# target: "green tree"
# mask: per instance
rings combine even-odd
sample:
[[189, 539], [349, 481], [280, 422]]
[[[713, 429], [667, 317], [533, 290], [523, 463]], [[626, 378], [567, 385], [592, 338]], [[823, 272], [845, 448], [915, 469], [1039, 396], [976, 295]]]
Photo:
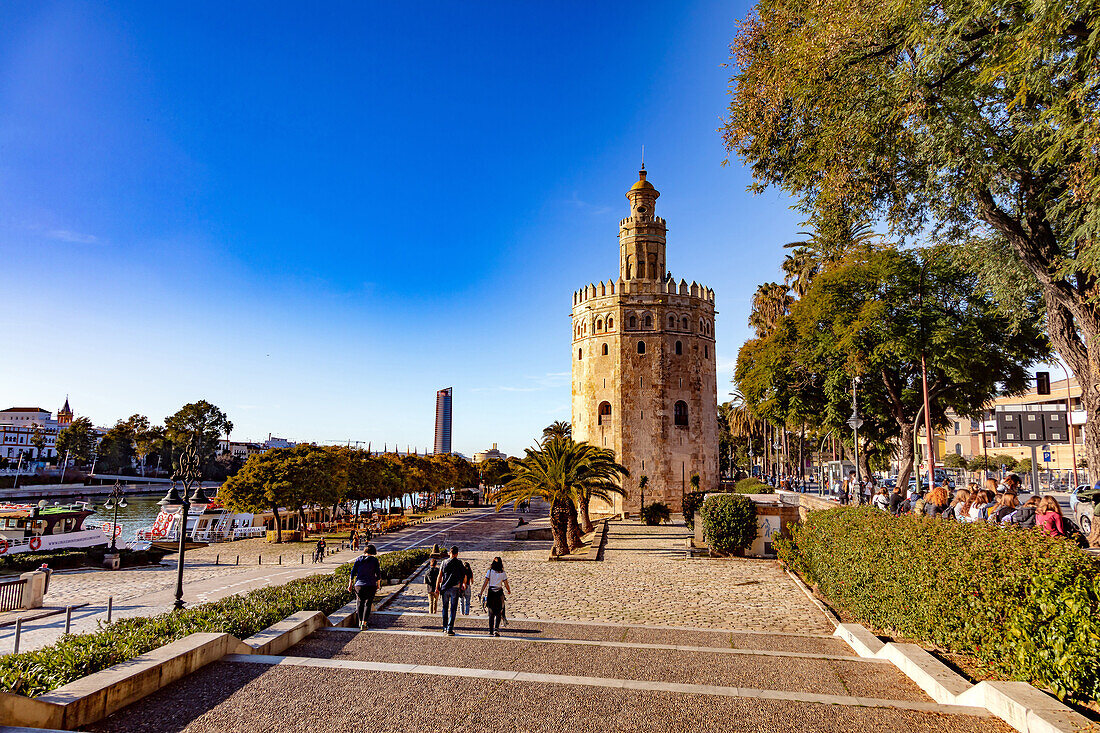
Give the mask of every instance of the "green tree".
[[97, 450], [97, 460], [105, 472], [115, 472], [131, 468], [133, 464], [134, 451], [133, 446], [134, 437], [132, 428], [128, 422], [120, 420], [101, 437]]
[[95, 441], [94, 429], [89, 417], [77, 417], [71, 423], [59, 432], [57, 443], [58, 454], [64, 457], [69, 456], [76, 464], [87, 464], [90, 460]]
[[[1100, 211], [1100, 115], [1096, 114], [1100, 74], [1097, 0], [1036, 4], [927, 0], [853, 4], [847, 0], [760, 0], [739, 27], [731, 47], [734, 72], [724, 138], [728, 151], [741, 157], [754, 173], [754, 191], [775, 185], [796, 198], [800, 209], [815, 220], [845, 212], [857, 218], [880, 218], [898, 238], [956, 245], [1002, 301], [1022, 302], [1041, 294], [1050, 339], [1079, 379], [1086, 411], [1100, 412]], [[1085, 454], [1096, 466], [1100, 460], [1100, 420], [1085, 425]]]
[[946, 455], [943, 459], [943, 464], [945, 468], [958, 469], [968, 469], [968, 463], [964, 457], [953, 452]]
[[550, 519], [554, 545], [553, 554], [563, 555], [580, 546], [581, 542], [576, 501], [582, 496], [608, 498], [614, 493], [622, 493], [616, 481], [627, 473], [625, 468], [608, 459], [608, 451], [583, 443], [576, 443], [570, 438], [547, 439], [539, 448], [528, 448], [524, 459], [516, 462], [507, 482], [498, 496], [497, 505], [498, 510], [505, 504], [526, 501], [536, 497], [543, 499], [551, 506]]
[[230, 508], [239, 512], [259, 512], [270, 508], [273, 514], [277, 542], [282, 542], [282, 532], [280, 512], [282, 495], [278, 486], [283, 477], [284, 449], [275, 449], [262, 454], [256, 454], [249, 456], [241, 470], [226, 480], [219, 489], [218, 497]]
[[166, 436], [176, 447], [189, 444], [193, 439], [198, 447], [200, 464], [205, 469], [214, 458], [221, 436], [232, 431], [233, 425], [224, 412], [205, 400], [201, 400], [186, 405], [174, 414], [164, 419]]
[[46, 461], [44, 452], [46, 441], [46, 437], [41, 426], [36, 423], [33, 426], [32, 434], [29, 442], [31, 446], [35, 448], [38, 460]]
[[1017, 462], [1014, 468], [1014, 471], [1022, 476], [1027, 476], [1031, 474], [1032, 470], [1032, 462], [1030, 458], [1023, 458]]
[[970, 471], [974, 472], [981, 471], [994, 471], [999, 470], [1000, 466], [996, 464], [994, 460], [995, 456], [980, 455], [976, 455], [968, 462], [966, 468]]
[[991, 470], [1001, 470], [1002, 468], [1007, 471], [1012, 471], [1017, 469], [1018, 465], [1018, 460], [1008, 454], [998, 454], [989, 457], [993, 466]]
[[542, 435], [543, 441], [566, 438], [571, 438], [572, 434], [571, 423], [564, 421], [556, 421], [542, 430]]
[[[1009, 326], [998, 304], [948, 249], [904, 250], [884, 246], [854, 251], [830, 269], [818, 275], [804, 297], [792, 304], [789, 316], [782, 318], [765, 337], [751, 340], [742, 347], [735, 372], [736, 381], [754, 411], [775, 422], [788, 425], [815, 422], [849, 441], [852, 433], [845, 424], [851, 412], [852, 378], [861, 377], [856, 396], [864, 424], [860, 429], [861, 471], [867, 471], [897, 448], [899, 483], [905, 484], [912, 470], [915, 427], [923, 418], [922, 361], [926, 366], [933, 427], [945, 425], [948, 407], [960, 415], [978, 414], [996, 394], [1021, 392], [1026, 388], [1030, 366], [1050, 353], [1035, 316]], [[983, 344], [982, 359], [974, 359], [973, 344]]]
[[509, 471], [508, 464], [504, 459], [496, 458], [492, 458], [483, 462], [480, 467], [482, 481], [489, 487], [500, 486]]

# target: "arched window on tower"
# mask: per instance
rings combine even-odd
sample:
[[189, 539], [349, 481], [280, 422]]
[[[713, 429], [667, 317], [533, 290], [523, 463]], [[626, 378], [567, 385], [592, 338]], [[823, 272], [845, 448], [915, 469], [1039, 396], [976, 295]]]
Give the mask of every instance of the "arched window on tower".
[[598, 410], [598, 425], [605, 425], [605, 419], [609, 425], [610, 422], [612, 411], [610, 403], [606, 401], [600, 403]]
[[637, 341], [637, 354], [646, 354], [646, 346], [644, 341]]
[[686, 402], [682, 401], [677, 401], [674, 406], [674, 424], [678, 427], [688, 427], [688, 408]]
[[630, 329], [637, 329], [637, 320], [636, 316], [632, 315], [629, 317], [628, 324]]
[[700, 317], [699, 324], [699, 331], [702, 333], [704, 330], [704, 320]]
[[609, 331], [613, 328], [614, 324], [614, 318], [610, 316], [607, 319], [607, 321], [606, 326]]
[[670, 315], [669, 318], [669, 327], [670, 329], [674, 329], [676, 320], [675, 321], [675, 316]]
[[682, 318], [682, 327], [684, 330], [688, 330], [688, 319], [686, 316]]
[[597, 319], [595, 323], [595, 328], [597, 332], [602, 331], [603, 327], [603, 323], [601, 319]]
[[609, 351], [608, 346], [605, 342], [602, 346], [602, 355], [608, 355]]
[[652, 279], [657, 279], [659, 275], [657, 268], [657, 255], [654, 253], [650, 253], [647, 258], [648, 260], [648, 267], [649, 277]]
[[582, 349], [579, 348], [578, 351], [578, 360], [581, 360], [582, 358]]
[[677, 340], [674, 347], [676, 355], [682, 355], [682, 341]]
[[651, 315], [647, 314], [644, 321], [645, 327], [646, 329], [652, 328], [653, 323]]

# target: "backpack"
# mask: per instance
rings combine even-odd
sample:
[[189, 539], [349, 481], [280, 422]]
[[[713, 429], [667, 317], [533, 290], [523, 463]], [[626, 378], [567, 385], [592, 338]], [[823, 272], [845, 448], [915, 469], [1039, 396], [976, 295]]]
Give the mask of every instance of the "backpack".
[[943, 511], [940, 515], [944, 519], [956, 519], [955, 514], [954, 507], [949, 505]]
[[438, 566], [433, 567], [429, 567], [425, 575], [425, 583], [429, 588], [433, 590], [438, 580], [440, 570]]
[[1063, 527], [1066, 537], [1077, 544], [1080, 548], [1087, 549], [1089, 546], [1088, 539], [1081, 531], [1079, 527], [1072, 518], [1063, 516]]

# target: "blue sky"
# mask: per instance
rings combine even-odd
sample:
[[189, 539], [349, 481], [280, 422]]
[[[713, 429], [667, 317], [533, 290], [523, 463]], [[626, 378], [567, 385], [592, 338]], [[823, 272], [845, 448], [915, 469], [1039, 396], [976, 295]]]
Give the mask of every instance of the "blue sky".
[[746, 5], [726, 2], [638, 3], [62, 3], [37, 0], [0, 5], [0, 288], [4, 294], [5, 357], [0, 360], [0, 403], [57, 408], [68, 394], [76, 411], [105, 426], [138, 411], [158, 421], [186, 402], [205, 397], [229, 413], [238, 439], [353, 440], [431, 446], [436, 389], [454, 386], [454, 449], [469, 454], [494, 442], [518, 454], [548, 422], [569, 417], [571, 291], [617, 272], [617, 229], [644, 145], [649, 178], [662, 193], [657, 210], [669, 223], [668, 265], [673, 274], [717, 289], [719, 392], [724, 397], [756, 283], [777, 278], [782, 245], [799, 231], [798, 217], [778, 195], [750, 196], [747, 172], [735, 161], [725, 168], [719, 129], [726, 102], [728, 44]]

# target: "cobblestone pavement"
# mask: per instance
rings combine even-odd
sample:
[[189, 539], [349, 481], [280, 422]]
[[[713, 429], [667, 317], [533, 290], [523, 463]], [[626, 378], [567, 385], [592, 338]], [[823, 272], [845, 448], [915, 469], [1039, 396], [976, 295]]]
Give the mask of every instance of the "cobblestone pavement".
[[[173, 556], [168, 557], [163, 565], [113, 571], [97, 570], [64, 571], [53, 574], [45, 601], [47, 607], [60, 608], [70, 605], [88, 604], [73, 611], [72, 632], [79, 633], [95, 630], [106, 617], [108, 596], [113, 598], [113, 618], [157, 615], [173, 608], [177, 569]], [[286, 565], [241, 566], [217, 565], [204, 561], [193, 563], [189, 556], [185, 569], [184, 599], [190, 604], [214, 600], [268, 585], [276, 585], [317, 573], [330, 572], [338, 565], [354, 558], [359, 553], [343, 551], [329, 557], [322, 563], [290, 564], [291, 556], [285, 558]], [[381, 552], [443, 541], [452, 542], [488, 534], [494, 536], [516, 524], [513, 514], [481, 509], [425, 523], [379, 538], [376, 544]], [[28, 622], [21, 635], [20, 650], [25, 651], [51, 644], [64, 633], [64, 614]], [[0, 651], [7, 652], [13, 649], [15, 630], [13, 626], [0, 629]], [[223, 558], [236, 555], [233, 542], [223, 546]]]
[[[776, 561], [735, 558], [725, 559], [689, 558], [686, 551], [687, 529], [682, 524], [649, 527], [629, 522], [611, 523], [602, 562], [568, 561], [547, 562], [549, 542], [513, 542], [504, 537], [487, 537], [463, 549], [461, 556], [471, 561], [476, 576], [475, 597], [492, 557], [501, 555], [514, 592], [507, 600], [508, 615], [518, 618], [589, 620], [618, 623], [763, 630], [774, 632], [831, 634], [835, 626], [804, 594]], [[388, 607], [393, 611], [426, 612], [429, 608], [424, 584], [416, 581]]]

